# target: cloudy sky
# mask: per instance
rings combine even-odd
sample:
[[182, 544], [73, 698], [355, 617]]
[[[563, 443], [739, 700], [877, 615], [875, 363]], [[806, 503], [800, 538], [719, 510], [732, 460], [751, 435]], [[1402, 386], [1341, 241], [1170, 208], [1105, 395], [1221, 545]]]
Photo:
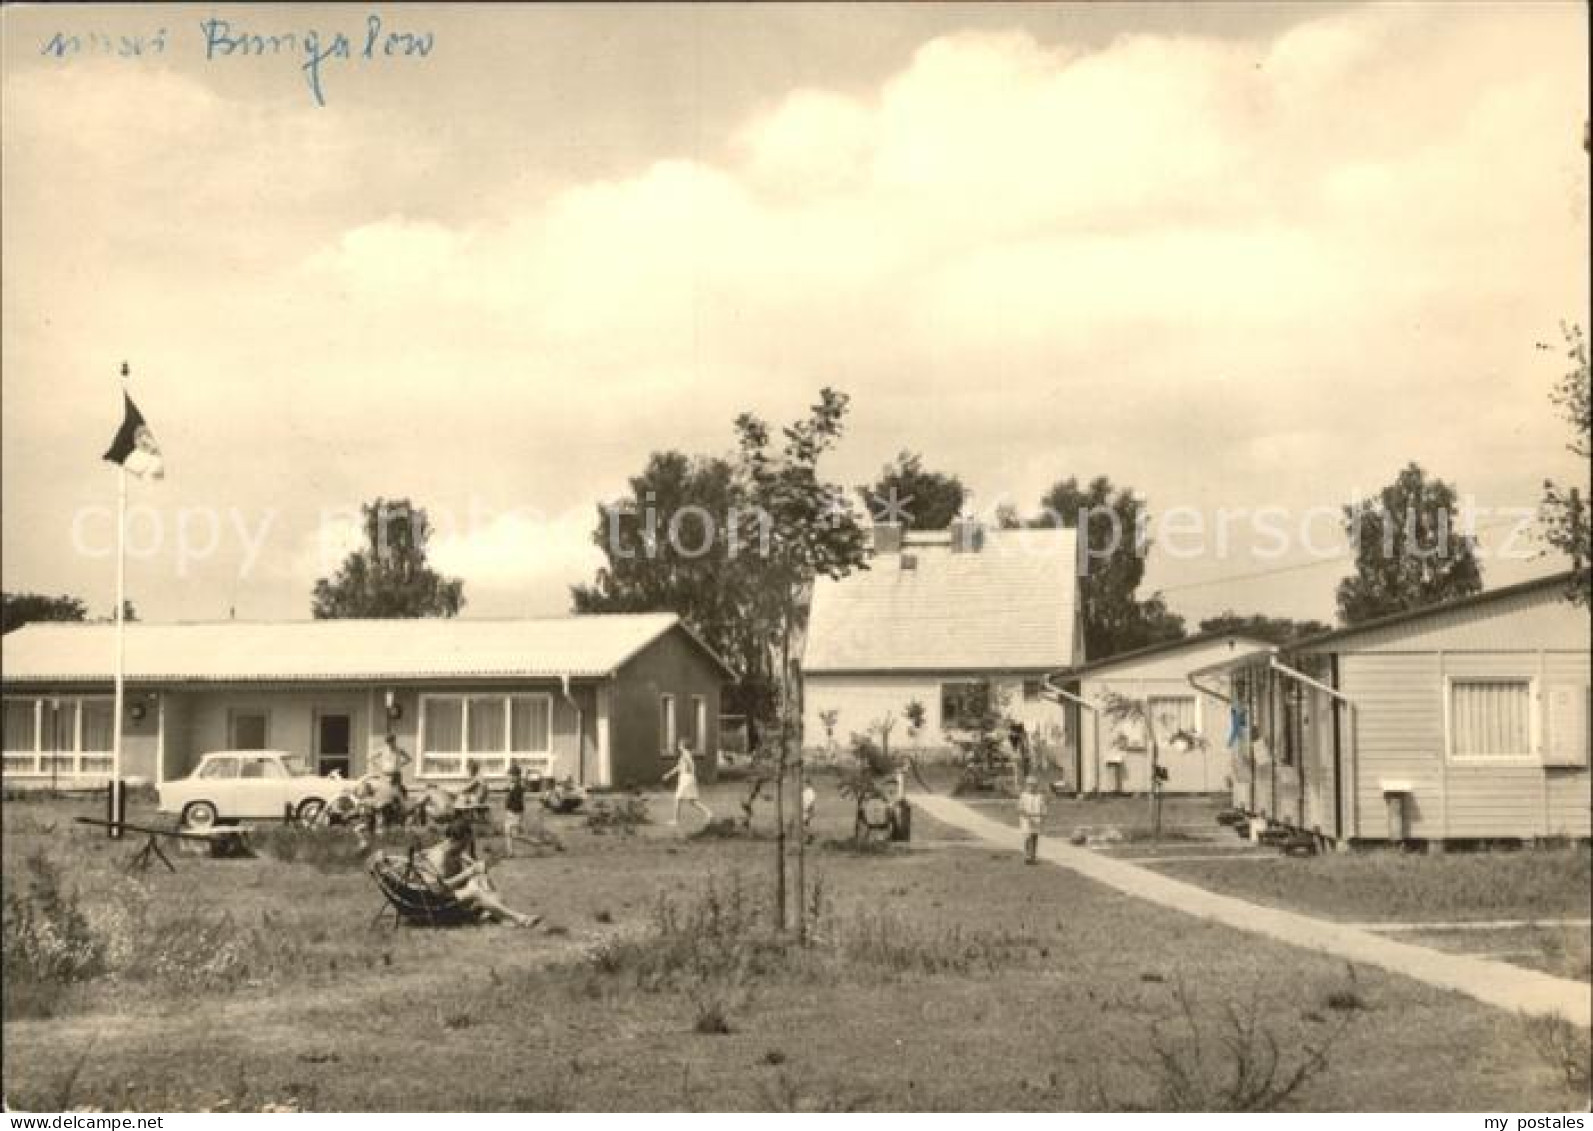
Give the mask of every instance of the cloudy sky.
[[[1206, 539], [1163, 538], [1149, 576], [1192, 619], [1225, 607], [1328, 618], [1342, 567], [1234, 521], [1218, 546], [1215, 509], [1278, 508], [1325, 545], [1330, 524], [1306, 516], [1377, 488], [1413, 458], [1489, 508], [1531, 507], [1544, 477], [1582, 477], [1547, 395], [1564, 358], [1534, 347], [1588, 308], [1587, 13], [1576, 4], [688, 7], [225, 7], [207, 59], [206, 8], [5, 8], [3, 111], [3, 586], [75, 594], [110, 608], [115, 473], [98, 458], [118, 422], [121, 361], [170, 465], [164, 483], [134, 483], [128, 591], [146, 619], [299, 618], [361, 499], [409, 494], [439, 520], [438, 561], [466, 579], [471, 614], [557, 613], [593, 568], [592, 514], [654, 450], [725, 451], [738, 411], [790, 419], [827, 383], [851, 393], [855, 411], [832, 477], [856, 484], [904, 447], [965, 478], [982, 506], [1008, 499], [1028, 509], [1057, 477], [1105, 474], [1140, 491], [1160, 516], [1191, 507], [1207, 517]], [[346, 34], [353, 57], [322, 62], [318, 105], [301, 49], [312, 30], [325, 50]], [[290, 35], [277, 55], [223, 53], [221, 37]], [[1488, 561], [1490, 584], [1545, 572], [1553, 562]], [[430, 54], [405, 56], [393, 33], [432, 36]], [[1484, 539], [1497, 552], [1514, 524], [1488, 514]]]

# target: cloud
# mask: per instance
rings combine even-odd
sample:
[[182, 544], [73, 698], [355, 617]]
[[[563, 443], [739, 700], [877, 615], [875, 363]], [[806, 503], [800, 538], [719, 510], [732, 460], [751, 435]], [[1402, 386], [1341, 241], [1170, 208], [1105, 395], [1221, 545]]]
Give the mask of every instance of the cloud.
[[[261, 449], [284, 454], [271, 490], [321, 502], [407, 492], [434, 509], [465, 511], [471, 499], [584, 517], [657, 447], [722, 450], [737, 411], [789, 418], [826, 382], [854, 393], [853, 428], [833, 473], [855, 483], [904, 445], [961, 475], [981, 496], [1033, 501], [1056, 477], [1108, 473], [1166, 508], [1190, 501], [1306, 506], [1376, 482], [1412, 457], [1467, 487], [1519, 499], [1563, 467], [1562, 430], [1544, 396], [1555, 374], [1530, 346], [1586, 305], [1585, 13], [1567, 6], [1449, 9], [1378, 5], [1308, 19], [1269, 41], [1128, 35], [1093, 49], [1041, 42], [1026, 32], [946, 34], [921, 45], [897, 72], [867, 87], [786, 90], [691, 155], [657, 153], [621, 175], [520, 189], [494, 179], [445, 127], [263, 101], [243, 108], [188, 77], [66, 91], [52, 80], [7, 81], [7, 155], [21, 147], [29, 221], [67, 245], [73, 219], [52, 204], [46, 175], [81, 151], [91, 176], [129, 169], [130, 200], [91, 190], [92, 243], [116, 251], [115, 224], [172, 248], [111, 279], [94, 329], [217, 377], [184, 397], [184, 461], [230, 491], [264, 493], [213, 440], [246, 418]], [[509, 603], [590, 575], [585, 519], [496, 520], [446, 543], [455, 571]], [[37, 295], [10, 293], [6, 314], [41, 315], [7, 343], [8, 367], [85, 347], [42, 323], [43, 311], [82, 280], [52, 262], [42, 235], [23, 244], [42, 274]], [[63, 436], [49, 383], [33, 383], [7, 411], [6, 446]], [[79, 103], [91, 110], [71, 144], [40, 133]], [[169, 148], [169, 167], [126, 139]], [[200, 207], [172, 210], [187, 180]]]

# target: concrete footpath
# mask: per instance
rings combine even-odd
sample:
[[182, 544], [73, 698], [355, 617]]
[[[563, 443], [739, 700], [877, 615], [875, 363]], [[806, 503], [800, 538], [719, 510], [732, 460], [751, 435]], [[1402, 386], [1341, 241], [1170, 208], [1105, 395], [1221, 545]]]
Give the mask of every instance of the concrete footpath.
[[[1041, 839], [1040, 858], [1125, 893], [1197, 917], [1354, 962], [1391, 971], [1513, 1012], [1543, 1016], [1558, 1015], [1585, 1028], [1593, 1018], [1593, 988], [1585, 983], [1474, 956], [1449, 954], [1380, 936], [1360, 927], [1267, 907], [1165, 876], [1126, 860], [1107, 857], [1051, 839]], [[1021, 851], [1021, 835], [1016, 828], [985, 818], [968, 806], [947, 797], [920, 793], [910, 799], [931, 817], [1015, 853]]]

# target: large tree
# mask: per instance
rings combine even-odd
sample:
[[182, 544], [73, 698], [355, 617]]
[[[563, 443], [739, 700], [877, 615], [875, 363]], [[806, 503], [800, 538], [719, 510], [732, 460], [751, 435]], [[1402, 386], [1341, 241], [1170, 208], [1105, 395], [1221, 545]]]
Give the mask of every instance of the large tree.
[[1329, 631], [1331, 626], [1313, 619], [1300, 620], [1257, 614], [1242, 615], [1231, 610], [1226, 610], [1216, 616], [1199, 621], [1199, 630], [1203, 633], [1221, 633], [1246, 636], [1276, 645], [1282, 645], [1294, 640]]
[[653, 452], [641, 474], [630, 478], [628, 495], [598, 508], [592, 540], [607, 559], [591, 583], [572, 586], [573, 608], [579, 613], [674, 611], [736, 670], [738, 679], [727, 696], [727, 707], [756, 721], [773, 716], [774, 694], [767, 642], [759, 630], [769, 619], [759, 613], [769, 596], [760, 584], [754, 546], [743, 548], [733, 540], [736, 511], [750, 507], [733, 465], [725, 459], [672, 452]]
[[[748, 413], [737, 418], [738, 452], [737, 472], [747, 497], [756, 507], [738, 527], [745, 545], [757, 545], [758, 585], [773, 598], [766, 610], [771, 619], [758, 627], [779, 658], [771, 665], [778, 675], [779, 707], [775, 776], [777, 821], [775, 901], [781, 926], [787, 921], [784, 778], [795, 753], [798, 791], [802, 786], [802, 686], [800, 665], [814, 582], [820, 576], [838, 579], [866, 566], [867, 544], [866, 532], [850, 505], [844, 488], [820, 478], [820, 459], [840, 441], [849, 398], [826, 387], [806, 418], [783, 428], [778, 447], [764, 421]], [[806, 933], [805, 836], [798, 837], [795, 903], [799, 937]]]
[[69, 595], [51, 596], [29, 592], [4, 592], [0, 610], [0, 634], [8, 633], [31, 622], [80, 622], [88, 619], [88, 609], [81, 599]]
[[431, 530], [426, 511], [405, 499], [378, 499], [362, 505], [363, 545], [349, 554], [332, 579], [318, 579], [313, 590], [312, 612], [315, 619], [454, 617], [464, 605], [463, 581], [442, 576], [427, 563]]
[[1411, 462], [1377, 496], [1344, 508], [1344, 526], [1355, 555], [1355, 573], [1339, 582], [1337, 600], [1339, 618], [1347, 625], [1479, 592], [1483, 588], [1475, 538], [1461, 530], [1454, 487], [1440, 479], [1430, 478], [1420, 466]]
[[884, 466], [873, 484], [859, 488], [873, 517], [882, 521], [898, 521], [911, 530], [938, 530], [947, 528], [962, 508], [965, 496], [965, 487], [957, 476], [925, 469], [920, 455], [904, 450], [890, 463]]
[[[1593, 558], [1593, 544], [1589, 541], [1593, 526], [1593, 507], [1582, 486], [1561, 484], [1545, 479], [1540, 515], [1545, 543], [1568, 558], [1574, 573], [1569, 595], [1573, 602], [1587, 606], [1593, 599], [1593, 575], [1589, 568]], [[1577, 326], [1565, 326], [1563, 330], [1570, 367], [1551, 394], [1551, 399], [1561, 410], [1574, 433], [1567, 449], [1584, 461], [1593, 458], [1593, 412], [1590, 408], [1590, 382], [1587, 344], [1584, 332]]]
[[1086, 656], [1097, 659], [1185, 636], [1183, 618], [1171, 612], [1158, 592], [1141, 600], [1137, 595], [1145, 570], [1145, 558], [1151, 544], [1142, 527], [1147, 515], [1144, 501], [1126, 487], [1116, 488], [1106, 476], [1098, 476], [1086, 485], [1071, 477], [1055, 484], [1041, 500], [1042, 513], [1030, 525], [1063, 526], [1077, 530], [1082, 520], [1088, 553], [1081, 556], [1081, 580]]

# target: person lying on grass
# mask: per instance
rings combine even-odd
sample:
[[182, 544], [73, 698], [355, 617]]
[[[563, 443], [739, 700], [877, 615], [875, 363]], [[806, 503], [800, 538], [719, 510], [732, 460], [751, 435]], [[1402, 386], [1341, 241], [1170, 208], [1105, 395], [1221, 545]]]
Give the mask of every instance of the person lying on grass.
[[541, 922], [541, 917], [516, 911], [505, 904], [487, 870], [486, 864], [470, 855], [474, 840], [473, 831], [468, 821], [456, 818], [448, 825], [443, 839], [423, 854], [422, 859], [440, 882], [449, 889], [465, 906], [481, 912], [495, 920], [512, 922], [520, 927], [531, 928]]

